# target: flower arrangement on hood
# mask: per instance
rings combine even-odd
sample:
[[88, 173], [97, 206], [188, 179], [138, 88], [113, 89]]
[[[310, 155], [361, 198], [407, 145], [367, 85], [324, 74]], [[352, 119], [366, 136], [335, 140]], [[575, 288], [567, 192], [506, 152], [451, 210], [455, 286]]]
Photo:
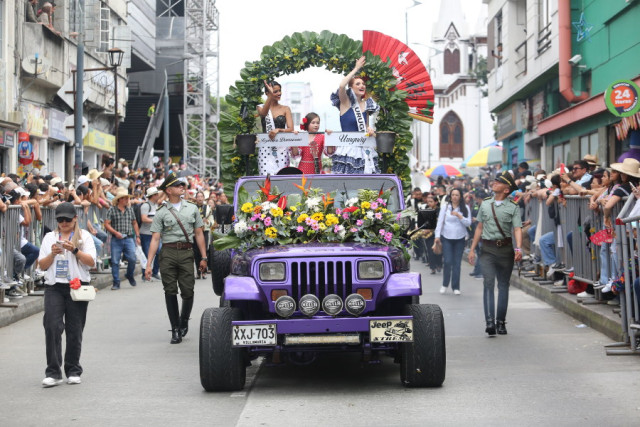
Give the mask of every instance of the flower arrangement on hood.
[[403, 214], [392, 212], [386, 207], [392, 190], [360, 190], [357, 196], [344, 200], [340, 208], [335, 205], [336, 192], [322, 193], [319, 189], [311, 187], [311, 183], [303, 175], [301, 185], [294, 184], [301, 192], [287, 195], [277, 194], [277, 190], [273, 189], [268, 176], [258, 192], [258, 197], [251, 198], [246, 194], [239, 194], [238, 210], [235, 215], [236, 220], [229, 234], [215, 240], [214, 245], [217, 250], [235, 248], [242, 251], [271, 245], [356, 242], [398, 247], [404, 251], [405, 257], [409, 255], [405, 243], [400, 239], [404, 231], [398, 221]]

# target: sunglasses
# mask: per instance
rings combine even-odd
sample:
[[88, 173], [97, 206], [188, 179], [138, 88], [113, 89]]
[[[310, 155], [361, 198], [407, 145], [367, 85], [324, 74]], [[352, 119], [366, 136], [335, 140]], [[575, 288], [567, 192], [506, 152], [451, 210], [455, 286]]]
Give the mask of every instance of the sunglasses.
[[56, 219], [58, 223], [68, 222], [72, 222], [73, 220], [73, 218], [60, 217]]
[[578, 170], [585, 169], [581, 167], [573, 167], [572, 169], [573, 171]]

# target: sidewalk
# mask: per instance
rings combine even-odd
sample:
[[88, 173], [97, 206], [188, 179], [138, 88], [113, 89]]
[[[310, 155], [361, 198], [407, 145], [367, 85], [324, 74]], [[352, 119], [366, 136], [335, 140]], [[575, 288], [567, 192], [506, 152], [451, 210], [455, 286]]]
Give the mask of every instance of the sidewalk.
[[[573, 294], [553, 292], [553, 285], [542, 285], [528, 278], [518, 276], [517, 270], [513, 272], [511, 280], [511, 284], [525, 292], [545, 302], [553, 307], [583, 323], [589, 327], [602, 333], [618, 343], [624, 341], [624, 337], [621, 325], [621, 319], [618, 313], [620, 307], [597, 302], [592, 298], [586, 298], [582, 299]], [[580, 302], [583, 299], [587, 304]]]
[[[44, 296], [26, 296], [18, 299], [11, 299], [10, 302], [18, 304], [18, 307], [0, 307], [0, 328], [6, 326], [40, 312], [44, 310]], [[110, 271], [102, 273], [91, 273], [92, 280], [91, 284], [99, 290], [111, 287], [113, 282], [111, 272]], [[141, 268], [137, 263], [134, 275], [139, 284], [141, 280]], [[124, 276], [126, 272], [126, 268], [121, 268], [120, 273], [123, 286], [128, 286], [128, 281]]]

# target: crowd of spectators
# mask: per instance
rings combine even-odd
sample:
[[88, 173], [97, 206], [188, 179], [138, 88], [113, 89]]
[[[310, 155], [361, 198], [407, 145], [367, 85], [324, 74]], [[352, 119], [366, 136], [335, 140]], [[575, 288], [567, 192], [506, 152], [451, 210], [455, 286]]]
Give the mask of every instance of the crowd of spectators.
[[[229, 204], [221, 182], [215, 179], [203, 179], [193, 174], [182, 165], [172, 164], [167, 172], [160, 163], [152, 169], [131, 170], [124, 159], [117, 160], [104, 156], [100, 169], [90, 169], [83, 161], [80, 177], [66, 182], [54, 172], [45, 174], [35, 169], [21, 177], [16, 174], [1, 175], [0, 180], [0, 212], [6, 212], [10, 205], [20, 206], [20, 242], [13, 245], [13, 277], [4, 279], [3, 287], [7, 287], [5, 295], [9, 298], [20, 298], [27, 294], [25, 282], [41, 278], [36, 263], [39, 251], [32, 233], [26, 231], [35, 221], [42, 221], [44, 209], [53, 209], [62, 202], [67, 201], [83, 207], [87, 217], [87, 229], [93, 238], [99, 258], [108, 260], [107, 241], [111, 233], [105, 228], [105, 219], [119, 191], [129, 195], [129, 207], [139, 206], [133, 210], [139, 213], [141, 246], [146, 256], [150, 236], [149, 227], [155, 211], [166, 197], [157, 188], [164, 180], [165, 174], [173, 171], [184, 178], [188, 184], [186, 198], [199, 206], [205, 225], [205, 233], [207, 237], [216, 226], [214, 217], [217, 206]], [[12, 248], [12, 242], [0, 240], [0, 248]], [[160, 279], [156, 263], [153, 273], [156, 280]], [[40, 231], [41, 236], [50, 231], [45, 225]], [[119, 265], [119, 260], [113, 260], [112, 264]]]

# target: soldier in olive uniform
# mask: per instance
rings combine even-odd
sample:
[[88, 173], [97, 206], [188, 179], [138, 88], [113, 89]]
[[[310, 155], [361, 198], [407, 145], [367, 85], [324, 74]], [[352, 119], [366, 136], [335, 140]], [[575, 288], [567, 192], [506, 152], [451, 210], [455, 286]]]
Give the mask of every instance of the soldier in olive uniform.
[[[193, 305], [195, 279], [194, 272], [194, 256], [191, 243], [195, 233], [195, 240], [202, 256], [199, 268], [201, 272], [207, 269], [207, 261], [203, 230], [203, 222], [196, 204], [182, 199], [186, 186], [186, 181], [177, 177], [176, 173], [171, 173], [159, 188], [167, 194], [169, 200], [159, 207], [151, 225], [152, 238], [149, 249], [145, 277], [149, 280], [152, 270], [152, 264], [162, 235], [162, 248], [159, 255], [160, 259], [160, 271], [165, 294], [165, 300], [172, 331], [171, 345], [180, 343], [188, 331], [188, 321]], [[177, 298], [179, 288], [182, 299], [182, 312], [180, 315]], [[181, 226], [175, 216], [179, 218]]]
[[[482, 250], [479, 258], [484, 281], [484, 288], [483, 299], [486, 324], [486, 332], [491, 336], [495, 336], [497, 327], [497, 333], [503, 335], [507, 334], [505, 323], [509, 293], [509, 281], [512, 273], [514, 262], [519, 262], [522, 258], [521, 246], [522, 240], [522, 226], [519, 206], [508, 197], [511, 192], [517, 189], [513, 176], [509, 172], [505, 172], [497, 177], [492, 186], [494, 197], [487, 198], [482, 202], [477, 217], [478, 223], [468, 257], [470, 263], [474, 264], [476, 247], [482, 239]], [[498, 283], [497, 317], [494, 299], [494, 291], [496, 278]]]

